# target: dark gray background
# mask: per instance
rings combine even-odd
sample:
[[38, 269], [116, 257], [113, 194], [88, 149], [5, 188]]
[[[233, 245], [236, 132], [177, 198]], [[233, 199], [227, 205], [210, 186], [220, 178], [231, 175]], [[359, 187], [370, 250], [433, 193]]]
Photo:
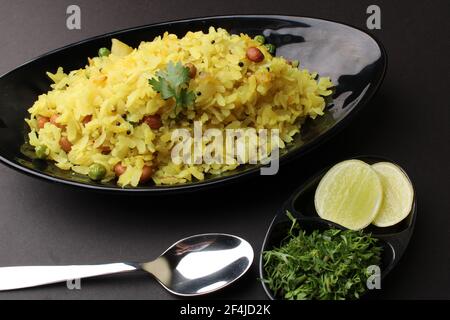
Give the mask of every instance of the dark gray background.
[[[20, 265], [77, 264], [151, 259], [176, 240], [192, 234], [207, 232], [228, 232], [244, 237], [252, 243], [258, 253], [266, 229], [276, 210], [295, 188], [310, 175], [325, 166], [355, 155], [374, 154], [389, 157], [403, 165], [415, 183], [419, 210], [415, 233], [405, 255], [398, 266], [384, 282], [379, 298], [450, 298], [450, 271], [449, 142], [449, 1], [305, 1], [280, 0], [264, 1], [173, 1], [100, 1], [0, 0], [0, 75], [40, 54], [85, 38], [124, 28], [175, 19], [210, 15], [254, 13], [288, 14], [320, 17], [336, 20], [365, 28], [366, 9], [369, 4], [378, 4], [382, 11], [382, 30], [372, 31], [386, 46], [389, 57], [388, 73], [379, 93], [353, 123], [339, 135], [305, 158], [283, 167], [276, 177], [261, 177], [206, 192], [166, 197], [113, 197], [65, 188], [26, 177], [0, 164], [0, 266]], [[127, 276], [83, 281], [81, 291], [70, 291], [62, 284], [46, 287], [0, 294], [0, 299], [81, 299], [100, 298], [173, 299], [157, 283], [143, 276]], [[245, 278], [212, 298], [263, 299], [265, 295], [257, 280], [257, 263]], [[82, 31], [70, 31], [65, 28], [66, 9], [69, 4], [79, 4], [82, 10]]]

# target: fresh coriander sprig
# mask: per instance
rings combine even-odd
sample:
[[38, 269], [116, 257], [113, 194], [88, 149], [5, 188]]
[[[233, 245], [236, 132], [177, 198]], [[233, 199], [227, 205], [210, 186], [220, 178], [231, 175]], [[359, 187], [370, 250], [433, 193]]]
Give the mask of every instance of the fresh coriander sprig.
[[155, 91], [159, 92], [164, 100], [175, 98], [176, 106], [175, 114], [177, 114], [180, 109], [190, 106], [195, 102], [196, 96], [194, 92], [188, 90], [189, 80], [190, 82], [189, 72], [189, 68], [184, 66], [178, 61], [175, 65], [171, 60], [165, 70], [161, 70], [156, 73], [156, 78], [149, 79], [149, 83]]

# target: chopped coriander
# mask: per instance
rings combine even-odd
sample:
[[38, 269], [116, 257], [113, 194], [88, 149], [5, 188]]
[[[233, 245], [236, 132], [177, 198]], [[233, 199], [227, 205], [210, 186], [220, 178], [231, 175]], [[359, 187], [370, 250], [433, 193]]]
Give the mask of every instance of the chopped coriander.
[[276, 296], [292, 300], [327, 300], [358, 299], [366, 289], [366, 283], [368, 276], [367, 267], [371, 265], [380, 265], [382, 247], [377, 244], [378, 240], [369, 234], [365, 234], [360, 231], [329, 229], [322, 232], [318, 230], [308, 233], [300, 229], [298, 222], [288, 212], [288, 215], [292, 221], [292, 226], [286, 238], [280, 246], [268, 251], [263, 252], [263, 256], [265, 276], [263, 280]]

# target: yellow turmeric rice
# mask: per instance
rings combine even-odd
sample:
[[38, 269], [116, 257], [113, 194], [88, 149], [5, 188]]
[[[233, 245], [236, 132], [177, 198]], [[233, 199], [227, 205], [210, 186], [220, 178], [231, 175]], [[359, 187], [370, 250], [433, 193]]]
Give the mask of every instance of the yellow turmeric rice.
[[[211, 27], [208, 33], [198, 32], [189, 32], [182, 38], [166, 33], [150, 42], [142, 42], [136, 50], [113, 38], [110, 55], [90, 58], [85, 68], [65, 73], [62, 68], [48, 75], [54, 83], [46, 94], [42, 94], [29, 110], [30, 116], [25, 120], [30, 127], [29, 144], [45, 151], [45, 158], [53, 161], [57, 167], [87, 176], [93, 164], [98, 164], [105, 168], [101, 181], [105, 182], [117, 179], [117, 185], [134, 187], [151, 179], [156, 184], [177, 184], [204, 179], [206, 174], [215, 175], [235, 169], [239, 164], [175, 164], [171, 157], [171, 151], [176, 142], [171, 139], [174, 129], [185, 128], [192, 130], [194, 121], [201, 121], [203, 129], [216, 128], [221, 130], [238, 128], [279, 129], [279, 146], [284, 148], [300, 130], [301, 123], [308, 117], [313, 119], [323, 114], [325, 107], [324, 97], [330, 95], [332, 84], [328, 77], [317, 78], [317, 74], [297, 68], [281, 57], [272, 56], [264, 45], [245, 34], [231, 35], [225, 30]], [[188, 85], [188, 91], [195, 93], [195, 102], [174, 114], [175, 99], [165, 99], [149, 84], [149, 80], [157, 77], [158, 71], [164, 70], [171, 62], [193, 67], [195, 71]], [[247, 48], [257, 48], [263, 56], [257, 61], [250, 60]], [[142, 179], [145, 170], [150, 179]]]

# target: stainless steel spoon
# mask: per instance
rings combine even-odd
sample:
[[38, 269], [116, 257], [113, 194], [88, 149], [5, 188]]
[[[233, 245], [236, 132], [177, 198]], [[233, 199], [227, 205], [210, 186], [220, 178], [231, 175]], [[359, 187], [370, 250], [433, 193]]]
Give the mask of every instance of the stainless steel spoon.
[[206, 294], [220, 289], [232, 283], [243, 275], [250, 267], [253, 261], [254, 253], [250, 243], [236, 236], [224, 234], [203, 234], [193, 236], [179, 241], [173, 245], [154, 261], [142, 263], [117, 263], [97, 265], [65, 266], [32, 266], [6, 267], [0, 268], [0, 291], [11, 290], [37, 286], [77, 279], [142, 270], [152, 274], [164, 288], [175, 295], [184, 296], [194, 296]]

